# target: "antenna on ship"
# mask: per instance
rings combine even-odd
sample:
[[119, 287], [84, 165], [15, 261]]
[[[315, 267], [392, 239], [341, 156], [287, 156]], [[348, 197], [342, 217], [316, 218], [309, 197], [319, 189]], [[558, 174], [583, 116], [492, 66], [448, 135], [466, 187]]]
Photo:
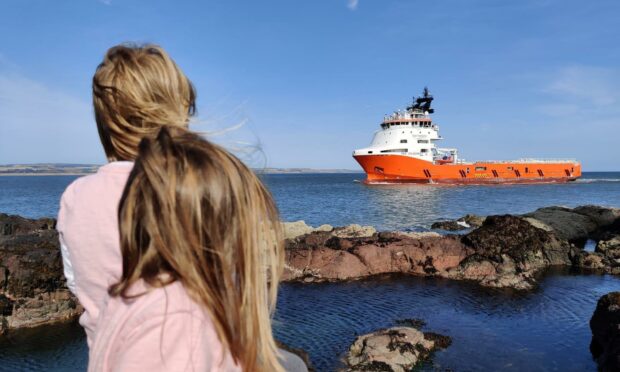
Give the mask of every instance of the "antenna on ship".
[[434, 98], [429, 92], [428, 87], [424, 87], [423, 94], [421, 97], [414, 97], [413, 102], [411, 106], [407, 107], [407, 110], [412, 110], [417, 109], [423, 111], [423, 112], [434, 113], [434, 109], [431, 108], [431, 104]]

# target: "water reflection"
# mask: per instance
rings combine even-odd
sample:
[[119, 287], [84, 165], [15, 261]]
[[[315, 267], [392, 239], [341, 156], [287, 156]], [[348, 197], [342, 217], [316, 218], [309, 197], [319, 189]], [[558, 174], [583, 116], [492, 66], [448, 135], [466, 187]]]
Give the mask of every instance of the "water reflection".
[[521, 185], [474, 185], [460, 186], [438, 185], [366, 185], [359, 182], [366, 177], [362, 174], [287, 174], [263, 176], [276, 199], [284, 221], [303, 220], [316, 226], [326, 223], [337, 226], [355, 223], [374, 226], [382, 230], [402, 229], [409, 230], [428, 229], [433, 222], [442, 219], [454, 219], [468, 213], [483, 215], [514, 213], [526, 213], [541, 207], [552, 205], [574, 206], [588, 204], [620, 206], [620, 183], [611, 180], [620, 181], [620, 173], [589, 173], [584, 181], [567, 184]]
[[604, 276], [573, 276], [564, 272], [560, 276], [556, 273], [547, 275], [540, 289], [530, 293], [485, 289], [473, 284], [437, 279], [429, 279], [401, 276], [382, 277], [357, 282], [307, 285], [303, 284], [288, 284], [283, 287], [278, 309], [276, 333], [283, 341], [310, 351], [312, 360], [319, 370], [333, 370], [339, 367], [341, 358], [356, 335], [394, 325], [396, 320], [406, 318], [420, 318], [427, 321], [426, 329], [449, 335], [454, 339], [451, 347], [436, 354], [432, 365], [426, 365], [422, 370], [431, 370], [448, 368], [453, 370], [568, 371], [595, 371], [596, 367], [591, 358], [588, 347], [591, 336], [588, 323], [600, 295], [620, 287], [620, 279]]
[[442, 206], [444, 202], [447, 187], [451, 189], [454, 187], [446, 186], [407, 184], [396, 185], [394, 184], [384, 185], [365, 185], [361, 194], [367, 197], [366, 203], [368, 209], [374, 212], [374, 219], [382, 221], [385, 226], [389, 226], [394, 229], [405, 230], [417, 230], [424, 226], [428, 221], [440, 219], [442, 216]]
[[[453, 339], [452, 345], [434, 356], [432, 364], [424, 365], [421, 370], [427, 371], [448, 369], [462, 371], [485, 370], [532, 371], [595, 371], [596, 367], [589, 353], [590, 332], [588, 322], [601, 295], [620, 288], [620, 281], [617, 277], [594, 275], [576, 275], [564, 270], [548, 271], [541, 279], [541, 288], [529, 293], [483, 288], [473, 283], [449, 281], [444, 279], [401, 276], [382, 276], [361, 281], [341, 283], [303, 284], [290, 283], [282, 285], [274, 329], [278, 338], [291, 346], [306, 349], [318, 371], [331, 371], [339, 368], [341, 358], [357, 335], [394, 325], [397, 319], [420, 318], [427, 322], [425, 329], [448, 335]], [[0, 370], [57, 371], [85, 370], [87, 363], [87, 349], [83, 330], [76, 322], [17, 333], [11, 340], [0, 343]]]

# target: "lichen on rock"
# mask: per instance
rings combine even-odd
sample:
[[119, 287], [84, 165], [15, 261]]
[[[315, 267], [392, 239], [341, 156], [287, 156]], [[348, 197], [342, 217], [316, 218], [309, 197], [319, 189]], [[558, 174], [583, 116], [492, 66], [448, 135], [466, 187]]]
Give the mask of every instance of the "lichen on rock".
[[400, 372], [409, 371], [422, 361], [428, 359], [433, 351], [449, 346], [450, 342], [449, 337], [431, 333], [426, 334], [419, 330], [411, 327], [393, 327], [357, 337], [350, 347], [346, 357], [347, 371], [377, 371]]

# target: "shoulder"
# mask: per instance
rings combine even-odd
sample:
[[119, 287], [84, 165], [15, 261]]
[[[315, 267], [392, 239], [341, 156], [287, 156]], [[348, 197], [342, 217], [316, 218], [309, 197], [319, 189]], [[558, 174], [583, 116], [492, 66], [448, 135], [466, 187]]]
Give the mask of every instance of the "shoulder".
[[111, 201], [118, 202], [130, 173], [133, 167], [133, 163], [129, 162], [113, 162], [100, 167], [96, 173], [78, 178], [71, 183], [62, 194], [60, 202], [59, 221], [59, 225], [62, 226], [65, 215], [78, 206], [86, 208], [91, 208], [92, 204], [103, 203], [107, 204]]

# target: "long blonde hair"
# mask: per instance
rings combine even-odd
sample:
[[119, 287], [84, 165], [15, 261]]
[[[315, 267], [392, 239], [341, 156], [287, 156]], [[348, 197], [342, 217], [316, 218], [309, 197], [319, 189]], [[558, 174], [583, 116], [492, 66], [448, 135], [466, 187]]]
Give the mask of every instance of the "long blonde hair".
[[271, 318], [276, 300], [278, 283], [283, 265], [283, 239], [276, 206], [269, 192], [255, 174], [238, 159], [220, 147], [207, 141], [188, 131], [164, 127], [155, 139], [146, 138], [140, 143], [138, 156], [123, 194], [119, 210], [119, 218], [123, 271], [121, 281], [110, 288], [111, 296], [130, 297], [129, 287], [141, 278], [152, 287], [161, 287], [178, 280], [194, 300], [210, 313], [221, 342], [245, 371], [281, 371], [271, 327]]
[[195, 105], [196, 93], [190, 81], [162, 48], [156, 45], [139, 46], [122, 43], [109, 49], [94, 75], [92, 85], [95, 117], [100, 138], [108, 160], [133, 160], [137, 155], [139, 141], [145, 137], [154, 137], [163, 125], [187, 128], [190, 117], [195, 114]]

